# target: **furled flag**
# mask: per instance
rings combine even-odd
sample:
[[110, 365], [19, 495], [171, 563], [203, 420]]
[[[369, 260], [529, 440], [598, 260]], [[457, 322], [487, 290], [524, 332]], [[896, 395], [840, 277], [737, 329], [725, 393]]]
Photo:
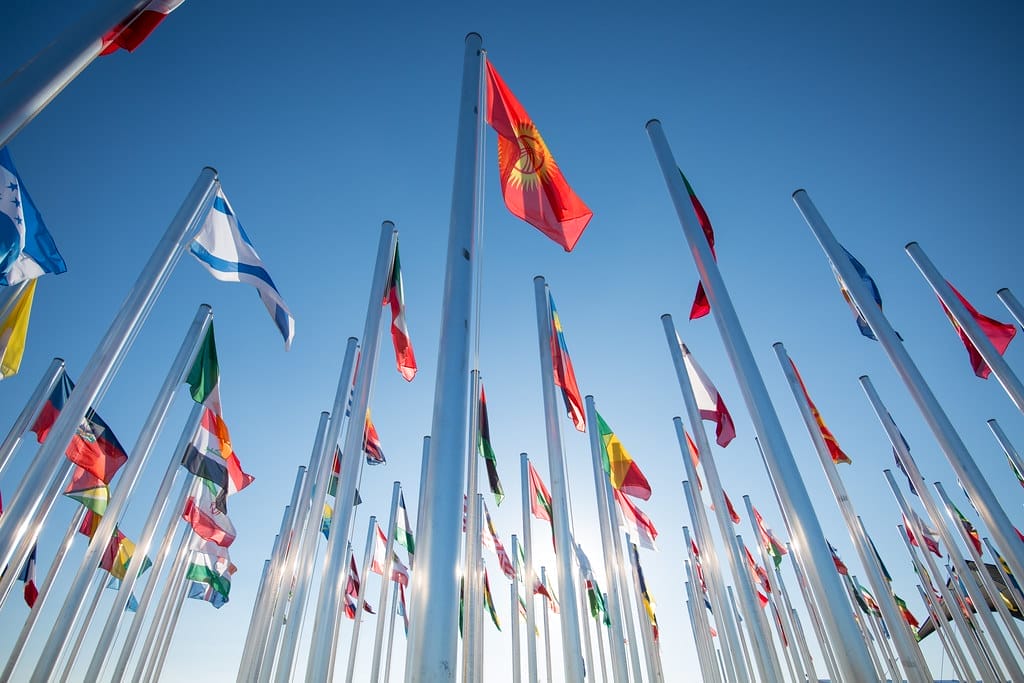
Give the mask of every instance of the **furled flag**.
[[477, 451], [484, 459], [490, 489], [495, 498], [496, 503], [500, 505], [504, 497], [503, 489], [498, 474], [496, 464], [496, 455], [493, 449], [490, 436], [489, 423], [485, 394], [483, 385], [481, 382], [479, 401], [478, 436]]
[[828, 544], [832, 557], [833, 561], [837, 570], [841, 575], [848, 576], [848, 569], [841, 559], [839, 558], [837, 549], [830, 543]]
[[36, 571], [37, 545], [33, 544], [31, 551], [19, 575], [18, 579], [24, 583], [23, 595], [25, 601], [30, 608], [33, 607], [39, 594], [35, 581]]
[[372, 422], [369, 409], [366, 414], [365, 422], [363, 448], [367, 465], [374, 465], [384, 464], [386, 461], [379, 436], [375, 426]]
[[[929, 551], [941, 558], [942, 555], [939, 549], [939, 540], [936, 532], [930, 529], [924, 521], [916, 513], [912, 511], [914, 517], [917, 524], [921, 529], [924, 536], [924, 542]], [[907, 517], [904, 514], [903, 518], [904, 526], [910, 543], [918, 547], [920, 547]]]
[[903, 600], [897, 595], [893, 594], [894, 599], [901, 615], [905, 621], [911, 628], [919, 628], [919, 623], [918, 621], [911, 612], [904, 600]]
[[415, 543], [411, 524], [410, 524], [404, 500], [404, 493], [400, 492], [399, 507], [396, 519], [395, 540], [406, 549], [411, 558], [415, 552]]
[[[717, 260], [714, 230], [705, 210], [685, 175], [680, 168], [679, 171], [699, 222], [710, 249], [713, 257]], [[706, 316], [710, 311], [710, 305], [702, 282], [699, 282], [689, 317], [692, 320]]]
[[[350, 555], [350, 562], [349, 573], [347, 579], [345, 593], [346, 598], [345, 611], [347, 617], [354, 620], [356, 611], [360, 586], [360, 580], [354, 557]], [[369, 602], [364, 599], [363, 604], [363, 610], [371, 614], [376, 614]]]
[[730, 499], [723, 489], [723, 496], [725, 500], [728, 512], [730, 516], [731, 520], [735, 524], [741, 524], [741, 519], [739, 515], [735, 509]]
[[488, 509], [484, 502], [484, 509], [486, 529], [482, 530], [482, 536], [486, 537], [489, 536], [489, 542], [484, 544], [494, 551], [499, 561], [502, 572], [512, 581], [515, 577], [515, 569], [504, 547], [496, 530]]
[[[832, 269], [840, 288], [843, 297], [854, 314], [861, 334], [870, 339], [877, 340], [864, 315], [853, 299], [845, 282], [837, 270], [833, 265]], [[841, 247], [870, 294], [880, 309], [883, 307], [879, 289], [873, 279], [868, 273], [863, 265], [848, 251], [843, 247]]]
[[552, 334], [550, 342], [555, 385], [562, 389], [562, 393], [568, 416], [573, 422], [576, 429], [581, 432], [585, 432], [585, 413], [583, 401], [576, 379], [572, 363], [564, 337], [563, 328], [552, 297], [549, 291], [549, 302]]
[[164, 19], [169, 14], [182, 4], [185, 0], [151, 0], [144, 8], [137, 13], [127, 17], [110, 31], [103, 39], [104, 46], [100, 54], [109, 55], [121, 48], [131, 53], [140, 46]]
[[[865, 587], [857, 582], [855, 584], [857, 591], [867, 608], [869, 612], [876, 615], [880, 615], [880, 608], [876, 601], [866, 587]], [[853, 582], [852, 577], [849, 581]]]
[[205, 220], [190, 248], [193, 255], [206, 267], [213, 277], [221, 281], [246, 283], [254, 286], [276, 325], [284, 338], [286, 351], [290, 346], [294, 336], [294, 320], [257, 252], [234, 213], [222, 189], [218, 188], [217, 195]]
[[636, 568], [638, 581], [643, 605], [648, 616], [654, 640], [659, 640], [659, 632], [657, 620], [654, 609], [654, 602], [649, 593], [640, 561], [637, 545], [635, 543], [630, 546]]
[[543, 582], [539, 577], [535, 577], [535, 581], [533, 589], [533, 595], [540, 595], [547, 599], [548, 606], [551, 611], [557, 615], [559, 612], [559, 606], [558, 601], [554, 595], [550, 586]]
[[375, 524], [375, 530], [370, 571], [383, 576], [386, 562], [387, 536], [380, 527], [379, 524]]
[[399, 558], [396, 552], [392, 552], [392, 573], [391, 580], [397, 583], [401, 586], [408, 586], [410, 579], [410, 573], [409, 569]]
[[226, 459], [221, 448], [231, 448], [229, 440], [219, 435], [228, 433], [222, 418], [206, 407], [202, 412], [200, 423], [182, 458], [182, 464], [190, 473], [217, 486], [216, 503], [218, 510], [225, 513], [227, 509], [227, 496], [249, 485], [255, 479], [242, 470], [240, 464], [232, 449]]
[[0, 149], [0, 285], [14, 285], [26, 280], [37, 278], [46, 273], [60, 274], [66, 272], [66, 265], [45, 225], [39, 212], [29, 195], [15, 167], [7, 148]]
[[793, 369], [804, 396], [818, 426], [819, 430], [834, 463], [837, 464], [851, 464], [851, 460], [840, 447], [836, 439], [829, 428], [828, 428], [816, 406], [810, 397], [802, 378], [793, 361], [789, 360]]
[[551, 495], [540, 476], [531, 463], [528, 463], [529, 491], [530, 496], [531, 512], [536, 518], [552, 522], [552, 502]]
[[229, 547], [235, 539], [236, 535], [235, 529], [229, 517], [217, 507], [210, 484], [201, 481], [199, 487], [199, 494], [189, 496], [184, 507], [182, 518], [191, 525], [192, 529], [201, 537], [223, 547]]
[[752, 581], [755, 587], [762, 608], [766, 607], [769, 602], [767, 594], [771, 594], [771, 589], [770, 584], [766, 570], [761, 566], [757, 562], [746, 546], [744, 546], [744, 551]]
[[642, 547], [652, 550], [657, 550], [655, 542], [658, 533], [649, 517], [644, 513], [626, 496], [619, 491], [613, 489], [613, 495], [621, 511], [621, 524], [633, 537], [637, 539]]
[[501, 626], [496, 611], [489, 583], [488, 573], [485, 567], [483, 580], [484, 588], [484, 605], [488, 612], [496, 628], [501, 632]]
[[73, 473], [71, 482], [64, 491], [64, 495], [77, 501], [82, 505], [96, 514], [101, 515], [105, 513], [109, 499], [109, 487], [97, 477], [88, 471], [80, 467], [76, 467]]
[[697, 487], [700, 492], [704, 489], [697, 469], [700, 463], [700, 455], [695, 443], [689, 433], [684, 430], [684, 434], [687, 442], [688, 449], [693, 465], [695, 473]]
[[598, 430], [600, 437], [602, 465], [609, 478], [612, 487], [627, 495], [649, 501], [652, 492], [648, 480], [624, 447], [622, 443], [601, 415], [597, 413]]
[[[984, 315], [977, 311], [949, 281], [945, 282], [957, 297], [1000, 355], [1004, 354], [1009, 344], [1017, 332], [1015, 326], [1009, 323], [1004, 323]], [[968, 352], [972, 369], [979, 378], [986, 379], [992, 371], [985, 362], [976, 346], [970, 340], [963, 329], [959, 326], [946, 306], [942, 304], [943, 309], [954, 328], [957, 332]]]
[[320, 529], [326, 540], [329, 539], [329, 535], [333, 516], [333, 509], [329, 504], [325, 503], [321, 520], [321, 525]]
[[907, 479], [909, 488], [912, 494], [919, 496], [918, 492], [910, 475], [904, 466], [902, 460], [895, 448], [893, 449], [893, 453], [897, 466]]
[[388, 284], [383, 303], [390, 306], [392, 316], [391, 333], [396, 355], [398, 370], [406, 381], [412, 381], [417, 371], [417, 365], [406, 322], [404, 290], [397, 241]]
[[891, 583], [892, 578], [874, 544], [870, 536], [867, 536], [869, 543], [878, 562], [881, 570], [881, 572], [886, 580]]
[[956, 506], [951, 504], [958, 517], [960, 524], [961, 524], [971, 540], [971, 542], [978, 554], [981, 555], [983, 551], [979, 533], [973, 525], [961, 512]]
[[402, 616], [406, 635], [408, 636], [409, 621], [408, 616], [408, 612], [406, 607], [405, 590], [403, 585], [399, 584], [399, 597], [397, 609], [398, 614]]
[[511, 92], [492, 64], [487, 62], [487, 121], [498, 134], [498, 152], [499, 174], [506, 205], [510, 212], [538, 229], [549, 238], [561, 245], [567, 252], [572, 250], [594, 214], [569, 186], [529, 115]]
[[24, 353], [32, 305], [37, 280], [32, 279], [24, 287], [17, 297], [6, 316], [0, 323], [0, 380], [9, 377], [17, 373], [20, 367]]
[[677, 341], [683, 354], [688, 376], [702, 419], [716, 423], [716, 441], [720, 446], [725, 447], [734, 439], [736, 434], [734, 424], [730, 414], [720, 394], [706, 374], [691, 355], [687, 347], [682, 343], [677, 334]]
[[756, 508], [752, 508], [755, 519], [761, 540], [762, 545], [771, 556], [774, 564], [776, 568], [780, 566], [782, 562], [782, 556], [788, 553], [786, 548], [773, 534], [764, 522], [763, 518]]

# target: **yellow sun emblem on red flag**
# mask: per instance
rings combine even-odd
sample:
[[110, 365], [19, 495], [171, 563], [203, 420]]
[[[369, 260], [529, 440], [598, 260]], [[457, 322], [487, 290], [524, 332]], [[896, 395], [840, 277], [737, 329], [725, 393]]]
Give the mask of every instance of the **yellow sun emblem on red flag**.
[[533, 189], [539, 186], [550, 176], [556, 165], [541, 135], [532, 122], [523, 122], [515, 125], [516, 142], [503, 138], [499, 138], [499, 165], [507, 179], [515, 186], [527, 189]]

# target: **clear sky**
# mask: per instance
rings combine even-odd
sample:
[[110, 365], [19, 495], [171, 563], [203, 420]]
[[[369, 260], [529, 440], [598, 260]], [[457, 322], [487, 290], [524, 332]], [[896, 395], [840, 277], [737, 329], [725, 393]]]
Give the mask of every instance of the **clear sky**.
[[[979, 525], [942, 454], [878, 344], [860, 336], [816, 243], [789, 197], [804, 186], [838, 237], [877, 279], [887, 312], [1015, 523], [1023, 527], [1022, 492], [984, 422], [997, 417], [1012, 440], [1024, 447], [1024, 423], [997, 383], [974, 378], [962, 346], [902, 246], [913, 239], [983, 313], [1010, 320], [994, 293], [1005, 286], [1024, 296], [1017, 194], [1023, 180], [1021, 12], [1015, 3], [861, 3], [845, 8], [808, 3], [730, 5], [646, 3], [629, 7], [588, 3], [362, 4], [223, 2], [183, 4], [134, 55], [123, 53], [97, 60], [11, 143], [11, 152], [68, 265], [68, 273], [40, 280], [22, 372], [0, 384], [0, 424], [11, 423], [52, 356], [62, 356], [75, 380], [203, 165], [217, 167], [227, 195], [296, 318], [296, 342], [289, 353], [251, 288], [215, 282], [191, 257], [184, 257], [98, 410], [126, 445], [132, 444], [198, 303], [214, 306], [225, 411], [238, 455], [257, 482], [230, 500], [230, 513], [238, 530], [231, 602], [219, 611], [194, 600], [184, 605], [165, 679], [219, 681], [234, 677], [260, 571], [272, 545], [297, 467], [307, 461], [319, 413], [330, 408], [346, 337], [361, 334], [380, 222], [390, 218], [399, 228], [409, 325], [421, 372], [410, 385], [400, 378], [384, 345], [371, 408], [389, 464], [364, 471], [354, 535], [362, 539], [368, 514], [385, 518], [395, 478], [416, 498], [422, 436], [430, 430], [464, 34], [478, 31], [495, 65], [537, 124], [570, 183], [595, 215], [572, 255], [505, 211], [498, 184], [494, 133], [487, 131], [481, 364], [506, 502], [491, 512], [504, 541], [520, 530], [518, 452], [532, 453], [547, 477], [532, 277], [543, 273], [550, 283], [579, 380], [655, 486], [646, 510], [660, 529], [660, 552], [641, 556], [662, 629], [664, 666], [673, 681], [699, 675], [682, 589], [683, 469], [670, 420], [684, 411], [658, 316], [667, 312], [730, 406], [740, 434], [730, 448], [713, 453], [733, 501], [749, 493], [779, 536], [785, 536], [740, 393], [713, 320], [686, 321], [697, 277], [643, 125], [660, 117], [675, 154], [715, 224], [719, 264], [827, 535], [856, 574], [863, 574], [770, 344], [785, 341], [824, 417], [853, 461], [842, 476], [904, 599], [923, 618], [912, 571], [895, 528], [900, 516], [880, 472], [893, 464], [890, 448], [856, 380], [869, 373], [931, 481], [942, 480], [961, 509]], [[38, 0], [5, 6], [0, 27], [0, 69], [9, 74], [78, 18], [66, 3]], [[599, 556], [587, 439], [562, 420], [576, 534], [593, 559]], [[191, 402], [180, 395], [121, 527], [135, 538]], [[486, 680], [508, 680], [508, 584], [485, 552], [504, 632], [487, 625]], [[39, 546], [39, 579], [76, 504], [62, 499]], [[0, 613], [0, 652], [6, 653], [28, 610], [13, 598]], [[35, 450], [26, 445], [2, 485], [6, 498]], [[936, 675], [951, 676], [934, 637], [922, 644]], [[368, 675], [370, 628], [365, 628], [357, 677]], [[1005, 356], [1018, 369], [1024, 356], [1017, 340]], [[346, 656], [350, 622], [344, 622], [340, 652]], [[41, 623], [51, 623], [57, 605], [49, 604]]]

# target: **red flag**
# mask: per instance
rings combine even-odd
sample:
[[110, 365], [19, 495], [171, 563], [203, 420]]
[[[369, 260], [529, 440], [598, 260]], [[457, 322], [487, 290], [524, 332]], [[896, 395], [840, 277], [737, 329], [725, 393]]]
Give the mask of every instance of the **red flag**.
[[726, 505], [731, 519], [734, 524], [741, 524], [741, 519], [728, 496], [723, 489], [723, 495], [725, 499]]
[[[1003, 323], [980, 313], [968, 302], [952, 284], [946, 281], [950, 288], [967, 310], [1000, 355], [1004, 354], [1009, 344], [1017, 332], [1014, 325], [1007, 323]], [[972, 369], [979, 378], [986, 379], [992, 371], [985, 362], [977, 348], [970, 340], [964, 331], [956, 322], [946, 306], [942, 304], [944, 311], [960, 337], [968, 352]]]
[[689, 433], [684, 430], [684, 434], [686, 438], [688, 448], [694, 467], [697, 480], [697, 486], [699, 491], [703, 490], [702, 483], [698, 473], [696, 475], [696, 469], [699, 464], [700, 456], [698, 450]]
[[836, 568], [840, 575], [849, 575], [848, 569], [846, 566], [838, 556], [837, 551], [829, 542], [829, 548]]
[[829, 428], [828, 428], [816, 406], [810, 397], [805, 385], [798, 370], [792, 360], [790, 360], [791, 365], [797, 378], [803, 392], [804, 396], [818, 426], [820, 433], [835, 464], [851, 464], [851, 460], [840, 447], [836, 439]]
[[138, 13], [125, 19], [122, 23], [112, 29], [103, 39], [104, 47], [100, 54], [105, 55], [111, 54], [120, 49], [132, 52], [139, 47], [142, 43], [170, 13], [182, 4], [185, 0], [152, 0], [145, 8]]
[[398, 370], [406, 381], [412, 381], [418, 369], [407, 326], [405, 312], [404, 286], [400, 266], [397, 242], [395, 250], [388, 287], [385, 293], [383, 304], [390, 304], [392, 318], [391, 333], [396, 356]]
[[528, 471], [531, 512], [536, 518], [552, 522], [552, 501], [551, 496], [540, 476], [531, 463], [528, 463]]
[[[684, 173], [679, 170], [700, 225], [710, 248], [713, 257], [717, 259], [715, 251], [715, 238], [713, 228], [705, 210], [695, 193]], [[689, 317], [691, 320], [706, 316], [711, 310], [702, 282], [699, 282]]]
[[[912, 513], [917, 523], [920, 527], [924, 536], [924, 542], [929, 551], [939, 557], [943, 557], [939, 549], [939, 543], [937, 533], [929, 528], [921, 518], [916, 513]], [[920, 546], [912, 530], [911, 525], [904, 514], [903, 518], [904, 526], [910, 543], [915, 546], [920, 547]]]
[[567, 183], [531, 118], [509, 89], [492, 64], [487, 62], [487, 121], [498, 134], [498, 152], [499, 172], [504, 199], [510, 212], [529, 223], [568, 251], [573, 249], [593, 214]]
[[585, 409], [565, 340], [561, 323], [552, 297], [549, 291], [549, 299], [552, 333], [550, 342], [555, 385], [562, 389], [563, 398], [568, 415], [572, 420], [576, 429], [581, 432], [585, 432]]
[[365, 454], [367, 464], [372, 465], [382, 464], [386, 462], [383, 451], [379, 435], [371, 419], [369, 410], [367, 410], [365, 422], [363, 450]]
[[635, 505], [630, 498], [617, 489], [612, 489], [613, 497], [620, 507], [622, 525], [633, 535], [641, 546], [653, 550], [657, 550], [655, 542], [658, 533], [650, 518]]

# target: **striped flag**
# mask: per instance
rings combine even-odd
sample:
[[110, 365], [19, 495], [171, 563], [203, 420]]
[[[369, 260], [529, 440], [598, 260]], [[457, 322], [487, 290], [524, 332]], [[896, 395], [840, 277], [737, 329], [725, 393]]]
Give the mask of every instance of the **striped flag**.
[[502, 572], [512, 581], [515, 577], [515, 569], [504, 547], [496, 530], [488, 509], [484, 502], [484, 509], [486, 525], [486, 529], [481, 531], [484, 537], [489, 536], [489, 543], [484, 543], [497, 555]]
[[498, 505], [503, 501], [504, 493], [497, 470], [495, 453], [491, 441], [485, 392], [481, 381], [480, 385], [479, 406], [478, 437], [477, 450], [484, 459], [490, 489]]
[[729, 411], [715, 386], [692, 356], [685, 344], [682, 343], [677, 334], [677, 341], [683, 354], [688, 376], [702, 419], [716, 423], [716, 442], [723, 447], [727, 446], [736, 436], [734, 424]]
[[229, 437], [222, 439], [221, 435], [227, 435], [227, 429], [221, 417], [208, 408], [203, 410], [200, 423], [182, 458], [182, 464], [192, 474], [217, 485], [216, 505], [221, 512], [227, 512], [226, 497], [250, 485], [255, 478], [243, 471], [237, 458], [231, 450], [227, 458], [220, 449], [226, 445], [230, 449]]
[[392, 316], [391, 331], [392, 339], [395, 350], [398, 370], [406, 381], [412, 381], [417, 371], [417, 365], [406, 322], [404, 289], [399, 257], [398, 247], [396, 243], [389, 281], [383, 303], [390, 306]]
[[[913, 510], [912, 513], [918, 526], [921, 528], [924, 539], [925, 546], [934, 554], [939, 557], [943, 557], [939, 549], [939, 542], [937, 533], [928, 527], [926, 523]], [[919, 543], [914, 534], [910, 523], [904, 514], [903, 520], [908, 539], [912, 545], [920, 547]]]
[[78, 502], [88, 509], [100, 515], [105, 513], [109, 499], [109, 488], [103, 481], [83, 468], [76, 466], [71, 481], [65, 490], [64, 495]]
[[33, 607], [39, 594], [35, 581], [36, 575], [37, 544], [33, 544], [31, 551], [18, 577], [24, 584], [23, 595], [25, 601], [30, 608]]
[[641, 546], [651, 550], [657, 551], [655, 540], [658, 533], [649, 517], [644, 513], [626, 496], [617, 490], [613, 489], [613, 496], [621, 511], [621, 525], [638, 540]]
[[364, 430], [363, 451], [368, 465], [375, 465], [384, 464], [386, 461], [378, 432], [371, 418], [369, 409], [368, 408], [365, 419]]
[[201, 537], [223, 547], [228, 547], [235, 541], [236, 531], [229, 517], [216, 506], [209, 484], [200, 481], [199, 496], [190, 495], [187, 500], [181, 517], [189, 523], [195, 532]]
[[400, 492], [399, 506], [396, 521], [395, 540], [406, 549], [409, 555], [413, 556], [415, 552], [415, 543], [412, 530], [404, 500], [404, 492]]
[[649, 482], [620, 440], [600, 414], [596, 413], [600, 438], [602, 466], [610, 481], [613, 488], [620, 490], [627, 495], [649, 501], [652, 492]]
[[24, 281], [37, 278], [47, 273], [58, 274], [66, 272], [66, 265], [20, 177], [7, 148], [3, 146], [0, 150], [0, 285], [14, 285]]

